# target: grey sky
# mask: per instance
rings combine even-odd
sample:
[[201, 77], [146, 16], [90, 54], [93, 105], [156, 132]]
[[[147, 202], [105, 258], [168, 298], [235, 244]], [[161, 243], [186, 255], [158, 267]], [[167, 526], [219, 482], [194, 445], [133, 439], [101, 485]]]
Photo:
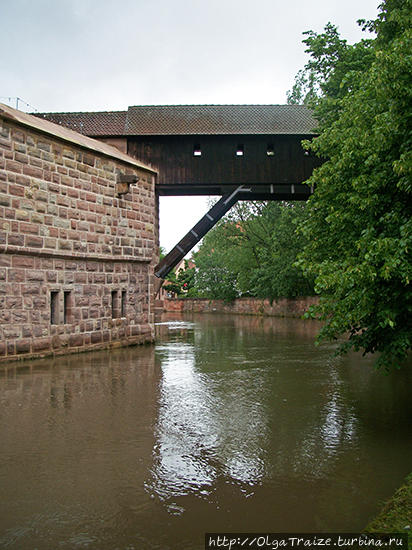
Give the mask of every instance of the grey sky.
[[[328, 21], [338, 25], [342, 36], [350, 42], [356, 42], [363, 36], [355, 21], [360, 18], [370, 19], [376, 17], [379, 0], [149, 0], [0, 0], [0, 19], [2, 31], [0, 35], [0, 102], [10, 103], [4, 98], [19, 96], [40, 111], [124, 110], [130, 105], [147, 104], [226, 103], [285, 103], [287, 90], [291, 88], [296, 72], [304, 65], [306, 58], [301, 32], [311, 29], [320, 32]], [[206, 206], [205, 198], [187, 200], [163, 198], [161, 205], [161, 244], [169, 249], [204, 214]], [[173, 217], [173, 211], [177, 208], [187, 213], [192, 207], [194, 215]]]

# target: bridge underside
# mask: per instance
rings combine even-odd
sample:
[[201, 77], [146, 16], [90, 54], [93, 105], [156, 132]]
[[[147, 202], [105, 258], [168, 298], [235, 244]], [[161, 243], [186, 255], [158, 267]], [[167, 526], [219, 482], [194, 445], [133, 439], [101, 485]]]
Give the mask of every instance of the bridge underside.
[[274, 200], [278, 201], [287, 200], [307, 200], [313, 191], [308, 185], [300, 184], [246, 184], [237, 186], [230, 184], [203, 185], [199, 184], [161, 184], [156, 186], [159, 196], [177, 196], [222, 195], [222, 197], [158, 264], [155, 268], [155, 274], [159, 281], [156, 287], [156, 295], [159, 290], [166, 276], [222, 217], [223, 217], [238, 200]]
[[[243, 189], [237, 196], [237, 200], [307, 200], [311, 193], [311, 188], [304, 184], [300, 183], [290, 184], [281, 183], [267, 184], [250, 183], [242, 185]], [[181, 184], [157, 184], [156, 189], [159, 196], [200, 196], [204, 195], [209, 196], [213, 195], [222, 196], [232, 192], [240, 186], [232, 183], [206, 184], [193, 184], [189, 183]]]

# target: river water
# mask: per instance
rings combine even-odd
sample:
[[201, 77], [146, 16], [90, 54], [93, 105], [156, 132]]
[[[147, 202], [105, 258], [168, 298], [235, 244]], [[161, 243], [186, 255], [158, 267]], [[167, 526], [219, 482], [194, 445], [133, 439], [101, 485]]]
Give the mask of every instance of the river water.
[[334, 345], [315, 347], [312, 342], [318, 326], [312, 321], [220, 315], [173, 316], [163, 318], [157, 326], [157, 345], [83, 354], [2, 367], [0, 371], [0, 439], [2, 447], [0, 465], [0, 548], [42, 550], [89, 548], [99, 550], [203, 549], [204, 533], [217, 531], [262, 532], [302, 532], [359, 531], [411, 470], [412, 447], [411, 428], [412, 408], [410, 396], [411, 369], [386, 376], [372, 368], [371, 362], [354, 354], [344, 358], [333, 358]]

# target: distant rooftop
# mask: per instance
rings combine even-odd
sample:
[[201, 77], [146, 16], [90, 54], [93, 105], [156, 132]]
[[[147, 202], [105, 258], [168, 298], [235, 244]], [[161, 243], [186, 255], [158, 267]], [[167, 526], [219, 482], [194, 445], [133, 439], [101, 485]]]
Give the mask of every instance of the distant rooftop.
[[127, 111], [60, 113], [39, 113], [35, 115], [89, 136], [99, 137], [145, 135], [219, 135], [242, 134], [281, 134], [302, 135], [313, 134], [317, 124], [310, 110], [300, 105], [154, 105], [150, 106], [130, 106]]
[[124, 130], [126, 122], [127, 111], [110, 111], [108, 112], [79, 112], [57, 113], [35, 113], [34, 115], [38, 117], [63, 126], [82, 134], [95, 137], [100, 136], [115, 136], [124, 135]]

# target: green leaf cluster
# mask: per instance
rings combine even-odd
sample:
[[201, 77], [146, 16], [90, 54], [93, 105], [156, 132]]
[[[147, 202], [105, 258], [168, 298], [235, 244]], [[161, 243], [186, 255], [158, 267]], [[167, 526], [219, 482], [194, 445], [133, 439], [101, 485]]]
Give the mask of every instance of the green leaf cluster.
[[[165, 277], [165, 285], [164, 287], [169, 293], [177, 295], [179, 297], [197, 297], [198, 295], [196, 289], [194, 288], [195, 284], [195, 268], [190, 268], [187, 259], [184, 262], [184, 269], [179, 271], [177, 275], [175, 268]], [[165, 255], [163, 252], [163, 258]]]
[[237, 204], [225, 218], [211, 231], [204, 238], [198, 252], [194, 254], [196, 266], [195, 286], [199, 296], [230, 301], [239, 296], [252, 296], [273, 299], [277, 298], [313, 294], [313, 277], [306, 275], [294, 264], [306, 241], [306, 236], [296, 233], [296, 225], [305, 219], [305, 205], [301, 203], [281, 203], [243, 202]]
[[[307, 245], [297, 261], [305, 273], [315, 278], [315, 289], [321, 296], [321, 305], [312, 313], [326, 321], [319, 338], [338, 338], [347, 333], [348, 337], [340, 351], [354, 349], [369, 353], [379, 352], [378, 364], [388, 368], [401, 365], [411, 348], [412, 330], [412, 305], [410, 284], [412, 277], [411, 251], [412, 245], [412, 155], [411, 151], [412, 49], [411, 0], [386, 0], [381, 6], [377, 21], [365, 25], [376, 31], [376, 39], [348, 47], [328, 26], [324, 35], [309, 34], [307, 41], [313, 61], [305, 70], [316, 73], [311, 78], [318, 84], [318, 88], [307, 92], [319, 121], [320, 135], [305, 146], [327, 161], [313, 173], [307, 184], [317, 187], [308, 205], [308, 215], [300, 225], [300, 231], [307, 239]], [[330, 53], [331, 40], [337, 47]]]

